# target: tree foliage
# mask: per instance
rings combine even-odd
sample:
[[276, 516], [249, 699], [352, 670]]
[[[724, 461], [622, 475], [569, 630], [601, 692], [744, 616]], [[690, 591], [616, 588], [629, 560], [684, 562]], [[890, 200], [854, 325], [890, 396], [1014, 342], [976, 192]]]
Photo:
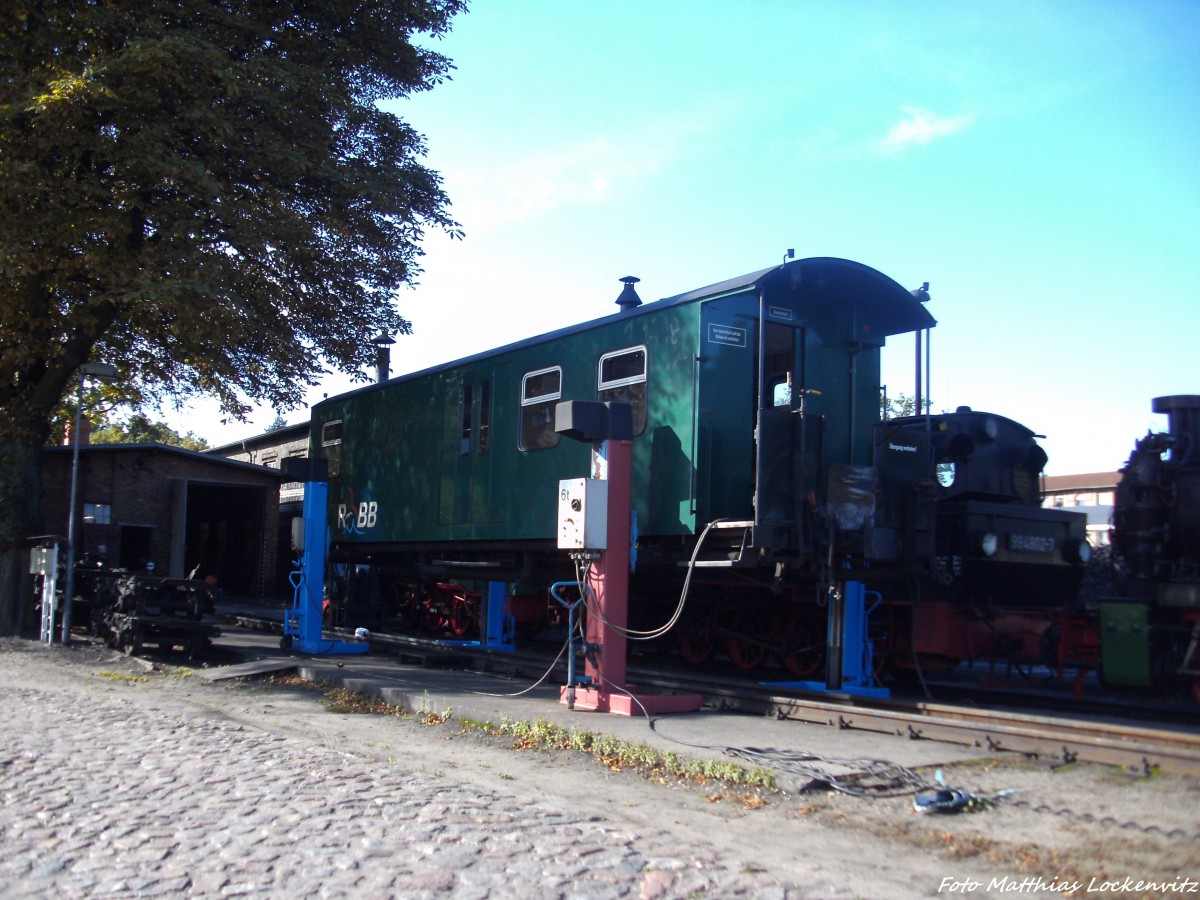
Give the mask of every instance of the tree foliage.
[[[117, 363], [134, 402], [178, 401], [197, 392], [215, 396], [236, 416], [248, 400], [293, 407], [328, 365], [353, 373], [371, 364], [373, 335], [410, 331], [394, 304], [395, 291], [418, 276], [421, 238], [429, 227], [456, 233], [438, 175], [423, 165], [424, 141], [414, 130], [376, 104], [435, 86], [452, 68], [445, 57], [413, 44], [414, 34], [443, 35], [464, 3], [452, 0], [7, 0], [0, 22], [0, 511], [0, 554], [17, 544], [34, 514], [28, 490], [30, 466], [78, 366], [90, 358]], [[0, 604], [9, 587], [0, 578]]]
[[157, 443], [191, 450], [202, 451], [208, 449], [208, 442], [190, 431], [182, 435], [162, 421], [153, 420], [141, 413], [133, 413], [126, 422], [108, 423], [92, 430], [90, 439], [93, 444], [134, 443]]
[[917, 413], [915, 397], [902, 392], [897, 395], [885, 398], [881, 393], [880, 401], [882, 418], [887, 419], [916, 415]]

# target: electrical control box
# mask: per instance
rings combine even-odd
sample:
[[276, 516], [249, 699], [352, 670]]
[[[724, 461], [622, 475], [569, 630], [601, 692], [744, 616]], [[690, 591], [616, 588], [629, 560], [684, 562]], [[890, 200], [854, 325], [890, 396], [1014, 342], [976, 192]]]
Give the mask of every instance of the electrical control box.
[[606, 480], [580, 478], [560, 481], [558, 508], [558, 545], [559, 549], [582, 550], [606, 550], [608, 485]]

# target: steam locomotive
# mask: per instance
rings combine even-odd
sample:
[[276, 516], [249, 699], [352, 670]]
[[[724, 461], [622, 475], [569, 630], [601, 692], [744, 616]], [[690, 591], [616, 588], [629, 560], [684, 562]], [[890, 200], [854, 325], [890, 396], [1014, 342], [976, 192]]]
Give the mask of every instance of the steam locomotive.
[[546, 590], [576, 573], [555, 541], [558, 483], [589, 474], [591, 449], [554, 431], [555, 406], [570, 399], [629, 404], [633, 423], [632, 509], [636, 540], [629, 600], [632, 625], [660, 624], [675, 609], [680, 615], [669, 636], [685, 659], [702, 664], [716, 657], [745, 669], [780, 666], [798, 677], [818, 672], [825, 663], [830, 603], [847, 584], [864, 585], [877, 600], [868, 628], [874, 670], [945, 669], [968, 657], [1041, 658], [1052, 652], [1054, 622], [1077, 592], [1087, 554], [1082, 514], [1040, 508], [1037, 482], [1046, 458], [1030, 430], [1002, 416], [970, 410], [881, 421], [880, 351], [889, 339], [934, 327], [924, 291], [910, 291], [869, 266], [843, 259], [812, 258], [793, 261], [643, 305], [629, 276], [614, 314], [331, 398], [313, 408], [310, 454], [329, 462], [331, 620], [465, 636], [475, 628], [484, 583], [503, 583], [518, 629], [533, 633], [558, 606]]
[[1116, 490], [1112, 527], [1114, 578], [1109, 582], [1113, 588], [1081, 611], [1093, 630], [1088, 633], [1105, 684], [1169, 691], [1188, 687], [1200, 702], [1200, 395], [1172, 395], [1153, 399], [1152, 410], [1168, 416], [1168, 432], [1150, 433], [1138, 441], [1124, 468]]

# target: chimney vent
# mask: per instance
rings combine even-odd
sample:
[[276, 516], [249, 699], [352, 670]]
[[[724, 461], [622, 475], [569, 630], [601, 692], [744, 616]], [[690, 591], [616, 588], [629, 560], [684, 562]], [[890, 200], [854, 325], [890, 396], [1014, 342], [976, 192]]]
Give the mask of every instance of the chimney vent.
[[642, 305], [642, 301], [634, 288], [634, 284], [638, 283], [640, 279], [634, 276], [626, 276], [619, 279], [624, 285], [622, 292], [615, 302], [619, 306], [622, 313], [631, 311]]

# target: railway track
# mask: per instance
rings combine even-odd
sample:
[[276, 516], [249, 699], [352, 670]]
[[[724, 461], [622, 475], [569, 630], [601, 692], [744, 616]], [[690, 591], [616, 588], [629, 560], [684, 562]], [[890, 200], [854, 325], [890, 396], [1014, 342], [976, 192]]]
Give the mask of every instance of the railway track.
[[[707, 708], [737, 711], [814, 725], [950, 743], [994, 753], [1010, 753], [1056, 765], [1085, 762], [1116, 766], [1144, 776], [1163, 771], [1200, 778], [1200, 730], [1186, 726], [1149, 726], [1108, 715], [1050, 716], [1034, 712], [990, 710], [961, 705], [900, 699], [872, 700], [834, 694], [817, 697], [774, 684], [731, 680], [701, 673], [683, 673], [630, 664], [629, 677], [641, 687], [661, 692], [702, 693]], [[371, 633], [371, 644], [397, 656], [429, 659], [441, 656], [443, 664], [455, 661], [480, 671], [501, 671], [510, 676], [538, 678], [546, 671], [550, 659], [546, 654], [527, 651], [501, 652], [422, 638]], [[242, 626], [267, 630], [279, 627], [279, 621], [265, 616], [239, 615], [235, 620]], [[565, 678], [566, 662], [559, 661], [554, 675]]]

